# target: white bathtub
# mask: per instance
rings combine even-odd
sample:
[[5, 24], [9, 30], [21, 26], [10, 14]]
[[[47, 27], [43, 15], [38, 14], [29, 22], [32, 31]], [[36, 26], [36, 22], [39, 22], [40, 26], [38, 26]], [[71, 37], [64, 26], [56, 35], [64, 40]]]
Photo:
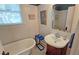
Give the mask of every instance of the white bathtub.
[[5, 52], [9, 52], [11, 56], [12, 55], [30, 55], [32, 51], [32, 49], [35, 45], [36, 43], [34, 39], [30, 38], [26, 39], [25, 39], [14, 42], [6, 45], [4, 47]]

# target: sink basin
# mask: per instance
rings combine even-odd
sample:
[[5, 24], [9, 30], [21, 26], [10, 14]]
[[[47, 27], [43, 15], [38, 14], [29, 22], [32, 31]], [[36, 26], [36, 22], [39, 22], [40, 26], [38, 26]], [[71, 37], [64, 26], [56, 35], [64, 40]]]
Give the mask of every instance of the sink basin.
[[54, 47], [58, 48], [62, 48], [66, 46], [69, 41], [69, 39], [66, 39], [62, 36], [58, 37], [57, 38], [55, 34], [50, 34], [46, 36], [45, 35], [45, 39], [46, 43]]

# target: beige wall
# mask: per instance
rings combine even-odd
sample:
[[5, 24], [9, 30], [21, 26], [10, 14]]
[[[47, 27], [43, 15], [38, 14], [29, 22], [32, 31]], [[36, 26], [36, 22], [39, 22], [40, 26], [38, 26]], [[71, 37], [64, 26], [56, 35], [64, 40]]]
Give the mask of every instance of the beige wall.
[[44, 25], [40, 23], [40, 33], [45, 35], [51, 32], [52, 28], [52, 23], [54, 19], [54, 15], [52, 6], [54, 5], [51, 4], [42, 4], [38, 6], [39, 16], [39, 22], [40, 20], [40, 11], [46, 10], [47, 14], [47, 25]]
[[[21, 9], [23, 18], [22, 17], [23, 23], [22, 24], [14, 25], [0, 26], [0, 39], [4, 45], [5, 43], [6, 45], [6, 43], [18, 40], [25, 38], [34, 37], [34, 35], [39, 33], [39, 29], [38, 16], [38, 10], [36, 6], [28, 5], [21, 5]], [[35, 15], [35, 19], [33, 20], [29, 20], [28, 15], [29, 14], [34, 14]]]

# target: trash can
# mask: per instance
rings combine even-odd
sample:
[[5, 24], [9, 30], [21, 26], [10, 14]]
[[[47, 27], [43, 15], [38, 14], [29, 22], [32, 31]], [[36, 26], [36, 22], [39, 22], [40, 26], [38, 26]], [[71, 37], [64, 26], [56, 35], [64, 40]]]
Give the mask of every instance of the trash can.
[[43, 50], [44, 48], [44, 47], [41, 43], [42, 40], [44, 40], [44, 36], [40, 34], [36, 35], [35, 36], [36, 46], [40, 49], [38, 50]]

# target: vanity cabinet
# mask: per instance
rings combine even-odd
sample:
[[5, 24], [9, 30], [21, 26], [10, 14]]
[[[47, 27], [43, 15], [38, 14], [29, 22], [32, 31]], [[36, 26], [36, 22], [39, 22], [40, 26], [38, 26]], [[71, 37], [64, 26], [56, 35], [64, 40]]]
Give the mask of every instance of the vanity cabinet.
[[67, 46], [66, 46], [63, 48], [56, 48], [47, 44], [47, 49], [46, 54], [49, 55], [66, 55]]

